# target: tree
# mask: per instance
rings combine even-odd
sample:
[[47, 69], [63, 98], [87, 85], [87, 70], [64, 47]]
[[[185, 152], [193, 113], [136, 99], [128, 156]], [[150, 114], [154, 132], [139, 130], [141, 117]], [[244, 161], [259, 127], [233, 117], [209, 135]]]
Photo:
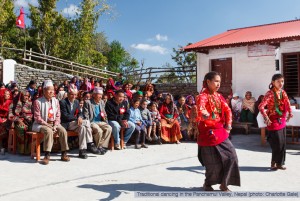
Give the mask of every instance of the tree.
[[167, 68], [169, 72], [166, 72], [159, 76], [157, 80], [156, 79], [156, 83], [165, 83], [163, 84], [170, 83], [178, 83], [179, 78], [177, 74], [176, 76], [176, 72], [175, 69], [170, 65], [172, 64], [166, 63], [163, 67], [163, 68]]
[[[197, 58], [196, 53], [192, 52], [185, 52], [182, 46], [178, 46], [179, 48], [177, 49], [173, 48], [173, 53], [174, 51], [175, 55], [171, 55], [172, 59], [176, 62], [179, 67], [182, 67], [182, 72], [177, 74], [180, 76], [182, 76], [184, 77], [186, 82], [193, 82], [197, 79], [195, 77], [191, 77], [189, 76], [195, 73], [193, 72], [191, 72], [197, 64]], [[191, 43], [187, 44], [190, 45]]]
[[134, 71], [141, 66], [139, 66], [139, 62], [134, 58], [132, 58], [128, 52], [125, 60], [122, 65], [122, 71], [123, 75], [126, 79], [127, 82], [134, 83], [138, 83], [140, 81], [139, 78], [138, 74], [135, 72]]
[[115, 40], [110, 43], [110, 50], [107, 54], [108, 62], [108, 70], [116, 72], [121, 72], [121, 67], [123, 62], [125, 62], [128, 53], [126, 51], [122, 46], [120, 42]]
[[[79, 16], [78, 20], [76, 21], [77, 25], [77, 31], [76, 40], [74, 43], [76, 47], [77, 55], [77, 61], [81, 63], [86, 63], [84, 64], [90, 65], [97, 59], [103, 58], [104, 59], [103, 55], [100, 51], [95, 48], [99, 48], [98, 43], [96, 43], [94, 39], [97, 37], [99, 39], [101, 35], [95, 33], [97, 26], [98, 21], [100, 16], [104, 13], [110, 9], [110, 7], [105, 0], [83, 0], [80, 5]], [[105, 61], [101, 61], [97, 63], [106, 63]], [[98, 50], [98, 53], [94, 52]], [[94, 55], [97, 58], [93, 58]]]
[[61, 36], [63, 31], [64, 25], [65, 20], [63, 16], [55, 10], [56, 6], [57, 0], [38, 0], [39, 5], [36, 7], [30, 4], [29, 7], [30, 13], [28, 17], [31, 21], [31, 32], [32, 36], [36, 42], [36, 46], [41, 53], [45, 55], [56, 55], [60, 50], [60, 48], [64, 41], [62, 40]]
[[92, 40], [94, 44], [95, 48], [95, 50], [102, 53], [103, 54], [105, 54], [109, 52], [110, 50], [110, 45], [107, 39], [107, 37], [104, 32], [99, 32], [101, 33], [95, 33], [93, 36], [93, 40]]
[[[19, 48], [23, 48], [24, 46], [24, 30], [17, 28], [15, 24], [16, 20], [16, 16], [14, 13], [14, 6], [13, 1], [9, 0], [0, 0], [0, 46], [7, 47]], [[17, 57], [21, 56], [11, 51], [8, 51], [2, 48], [1, 53], [5, 58], [14, 58], [17, 60], [21, 59]]]

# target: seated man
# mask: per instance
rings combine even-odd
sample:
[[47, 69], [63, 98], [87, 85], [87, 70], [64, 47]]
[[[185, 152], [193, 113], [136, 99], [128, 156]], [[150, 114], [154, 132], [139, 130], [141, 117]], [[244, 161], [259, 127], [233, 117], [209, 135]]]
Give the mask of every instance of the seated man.
[[135, 124], [132, 122], [128, 121], [129, 119], [129, 111], [128, 109], [123, 102], [124, 100], [124, 92], [121, 90], [117, 90], [113, 99], [108, 100], [105, 106], [106, 114], [107, 112], [107, 117], [109, 124], [112, 128], [112, 132], [114, 137], [115, 143], [115, 149], [119, 150], [120, 148], [120, 138], [119, 134], [122, 126], [124, 129], [125, 127], [124, 138], [125, 145], [130, 138], [132, 134], [135, 129]]
[[93, 133], [93, 136], [97, 147], [101, 153], [101, 154], [105, 154], [108, 147], [110, 138], [111, 136], [112, 130], [111, 126], [107, 123], [107, 116], [105, 110], [105, 105], [103, 99], [102, 101], [103, 89], [100, 87], [95, 87], [93, 91], [93, 94], [91, 99], [89, 100], [85, 100], [84, 106], [83, 110], [84, 118], [90, 120]]
[[74, 131], [78, 133], [79, 141], [79, 158], [85, 159], [88, 157], [86, 153], [86, 149], [95, 154], [99, 154], [100, 153], [97, 149], [93, 143], [92, 132], [90, 125], [90, 122], [87, 120], [83, 120], [82, 114], [80, 111], [79, 101], [76, 99], [77, 93], [77, 89], [69, 89], [68, 97], [60, 101], [61, 114], [61, 118], [62, 126], [67, 130]]
[[40, 132], [44, 134], [44, 148], [45, 156], [41, 164], [48, 165], [50, 158], [50, 154], [53, 144], [53, 137], [54, 133], [58, 134], [61, 147], [62, 154], [61, 156], [61, 160], [66, 162], [71, 161], [67, 154], [67, 150], [69, 149], [67, 139], [67, 132], [64, 127], [60, 126], [60, 115], [61, 117], [59, 101], [54, 97], [54, 89], [53, 84], [51, 80], [46, 80], [43, 84], [43, 97], [38, 98], [34, 103], [33, 109], [34, 111], [34, 122], [32, 128], [32, 130], [36, 132]]
[[240, 99], [238, 94], [236, 93], [234, 93], [231, 100], [231, 105], [233, 116], [233, 120], [237, 122], [240, 120], [240, 116], [242, 109], [242, 100]]

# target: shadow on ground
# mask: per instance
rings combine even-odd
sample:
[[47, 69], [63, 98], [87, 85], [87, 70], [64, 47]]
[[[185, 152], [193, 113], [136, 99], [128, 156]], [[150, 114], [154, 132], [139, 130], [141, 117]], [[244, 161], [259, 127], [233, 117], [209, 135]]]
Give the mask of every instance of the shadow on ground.
[[114, 184], [100, 185], [88, 184], [77, 186], [80, 188], [91, 189], [102, 192], [103, 193], [108, 193], [109, 195], [108, 197], [99, 199], [100, 200], [105, 201], [109, 201], [117, 198], [123, 193], [132, 193], [140, 191], [147, 192], [170, 191], [174, 192], [175, 191], [203, 191], [203, 188], [197, 187], [199, 188], [187, 188], [179, 187], [161, 186], [153, 184], [145, 183], [127, 183], [125, 184]]
[[[187, 171], [199, 174], [205, 174], [205, 167], [198, 165], [200, 166], [183, 167], [168, 167], [167, 170], [176, 171]], [[241, 166], [239, 167], [240, 171], [257, 172], [273, 172], [271, 171], [270, 171], [270, 167], [264, 167], [246, 166]]]

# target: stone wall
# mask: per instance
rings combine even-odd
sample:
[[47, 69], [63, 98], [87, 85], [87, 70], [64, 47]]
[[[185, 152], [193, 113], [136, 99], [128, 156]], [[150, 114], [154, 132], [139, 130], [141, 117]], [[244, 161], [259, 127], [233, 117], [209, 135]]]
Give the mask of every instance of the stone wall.
[[38, 84], [38, 85], [42, 84], [43, 81], [46, 80], [50, 79], [51, 80], [55, 83], [60, 84], [65, 80], [67, 79], [68, 80], [74, 76], [70, 75], [61, 72], [44, 70], [35, 69], [30, 67], [19, 64], [16, 64], [15, 67], [15, 81], [17, 82], [21, 89], [23, 89], [27, 86], [30, 81], [31, 80], [35, 80]]
[[[15, 79], [13, 79], [17, 82], [21, 89], [23, 89], [27, 86], [30, 81], [31, 80], [35, 80], [38, 84], [38, 85], [42, 84], [43, 81], [49, 79], [53, 81], [54, 83], [61, 84], [65, 79], [70, 80], [73, 76], [61, 72], [45, 70], [36, 69], [23, 65], [19, 64], [15, 64]], [[167, 93], [171, 93], [175, 96], [176, 95], [189, 95], [194, 93], [197, 92], [197, 88], [196, 84], [176, 83], [178, 84], [172, 83], [170, 84], [154, 84], [156, 85], [156, 89], [160, 92]]]
[[193, 93], [197, 92], [197, 87], [196, 83], [192, 84], [182, 83], [176, 83], [171, 84], [155, 84], [156, 88], [159, 92], [168, 93], [170, 93], [175, 96], [176, 95], [185, 95], [195, 94]]

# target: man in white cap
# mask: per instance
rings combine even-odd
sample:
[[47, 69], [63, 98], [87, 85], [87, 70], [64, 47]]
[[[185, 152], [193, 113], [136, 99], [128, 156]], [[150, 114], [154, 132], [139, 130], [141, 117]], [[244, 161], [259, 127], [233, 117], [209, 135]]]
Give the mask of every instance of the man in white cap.
[[102, 87], [95, 87], [93, 91], [93, 94], [91, 99], [85, 101], [83, 110], [84, 116], [84, 118], [90, 120], [93, 133], [94, 140], [97, 147], [101, 152], [103, 154], [105, 154], [108, 147], [110, 138], [111, 136], [112, 130], [111, 126], [107, 123], [107, 115], [105, 109], [105, 104], [103, 100], [102, 101], [103, 89]]
[[[87, 120], [83, 120], [82, 112], [80, 112], [80, 109], [79, 102], [76, 98], [78, 92], [77, 89], [73, 88], [69, 88], [67, 98], [64, 99], [60, 101], [61, 114], [61, 118], [62, 126], [67, 130], [74, 131], [78, 133], [79, 141], [79, 158], [85, 159], [89, 156], [86, 153], [87, 145], [93, 143], [92, 131], [90, 126], [90, 122]], [[97, 148], [93, 145], [92, 151], [95, 155], [100, 153]]]
[[67, 154], [67, 150], [69, 149], [67, 139], [67, 132], [64, 127], [61, 126], [60, 121], [60, 117], [61, 115], [59, 102], [54, 96], [54, 89], [53, 84], [51, 80], [45, 80], [43, 84], [43, 97], [38, 98], [34, 103], [33, 107], [34, 109], [34, 121], [33, 125], [32, 130], [36, 132], [40, 132], [44, 134], [44, 148], [45, 156], [42, 162], [42, 164], [48, 165], [50, 158], [50, 154], [53, 144], [54, 139], [53, 138], [54, 133], [58, 133], [61, 147], [62, 154], [61, 156], [61, 160], [66, 162], [71, 161]]
[[232, 95], [231, 104], [233, 116], [233, 120], [238, 122], [240, 118], [240, 116], [242, 109], [242, 100], [240, 99], [238, 94], [236, 93], [235, 93]]

